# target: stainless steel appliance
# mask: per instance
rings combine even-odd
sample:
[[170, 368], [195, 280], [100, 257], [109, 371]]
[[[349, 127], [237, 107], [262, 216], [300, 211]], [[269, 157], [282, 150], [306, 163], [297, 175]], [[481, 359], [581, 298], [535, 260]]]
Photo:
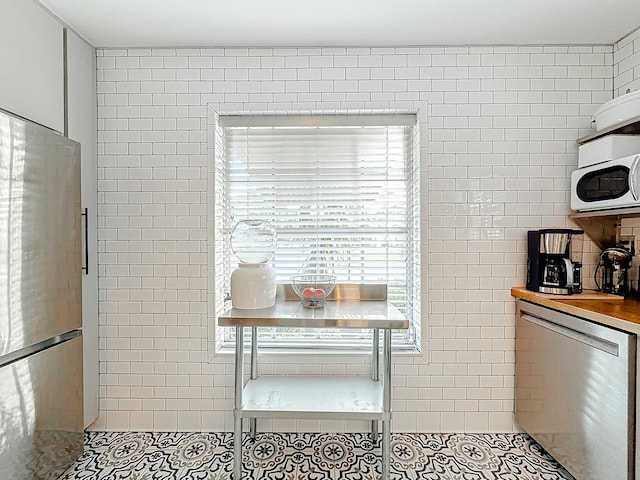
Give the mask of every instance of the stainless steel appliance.
[[[633, 257], [630, 251], [621, 247], [613, 247], [605, 249], [602, 253], [600, 261], [596, 269], [596, 283], [599, 290], [608, 293], [624, 296], [630, 293], [629, 274], [631, 263]], [[602, 274], [600, 281], [597, 280], [600, 271]]]
[[627, 207], [640, 206], [640, 153], [608, 161], [577, 169], [571, 173], [571, 209], [578, 211], [583, 211], [622, 208]]
[[635, 445], [636, 336], [518, 299], [516, 323], [516, 390], [515, 419], [519, 426], [531, 435], [578, 480], [629, 480], [633, 478]]
[[[572, 256], [577, 256], [573, 253], [572, 247], [580, 247], [573, 250], [581, 252], [582, 239], [571, 239], [583, 234], [583, 230], [567, 229], [542, 229], [528, 232], [528, 256], [526, 289], [533, 291], [552, 294], [568, 295], [580, 290], [580, 278], [574, 279], [574, 272], [580, 271], [572, 260]], [[581, 264], [581, 258], [576, 258], [577, 264]]]
[[0, 478], [16, 480], [31, 479], [55, 479], [71, 465], [83, 451], [83, 411], [81, 301], [82, 245], [80, 201], [80, 145], [43, 127], [0, 112]]

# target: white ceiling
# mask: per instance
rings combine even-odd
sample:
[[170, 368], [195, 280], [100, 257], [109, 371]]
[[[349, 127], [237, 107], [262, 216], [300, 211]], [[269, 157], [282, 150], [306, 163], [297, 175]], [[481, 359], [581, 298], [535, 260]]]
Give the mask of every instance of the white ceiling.
[[96, 47], [231, 46], [374, 46], [441, 45], [548, 45], [612, 44], [640, 26], [640, 0], [315, 0], [38, 0]]

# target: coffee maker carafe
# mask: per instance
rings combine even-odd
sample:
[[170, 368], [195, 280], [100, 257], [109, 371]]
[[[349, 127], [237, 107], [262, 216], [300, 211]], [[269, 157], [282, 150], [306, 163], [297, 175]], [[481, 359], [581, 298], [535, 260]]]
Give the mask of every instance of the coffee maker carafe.
[[[569, 229], [542, 229], [528, 232], [528, 248], [527, 281], [526, 288], [532, 291], [560, 295], [568, 295], [581, 290], [580, 266], [581, 257], [574, 263], [572, 259], [572, 238], [583, 234], [583, 230]], [[575, 239], [573, 243], [577, 243], [581, 246], [581, 239]], [[581, 253], [581, 248], [574, 249]]]

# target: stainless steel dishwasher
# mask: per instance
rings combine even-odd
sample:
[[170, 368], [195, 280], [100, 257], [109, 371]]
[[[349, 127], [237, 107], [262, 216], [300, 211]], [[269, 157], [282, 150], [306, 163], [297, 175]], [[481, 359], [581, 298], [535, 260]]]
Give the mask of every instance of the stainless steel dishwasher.
[[521, 300], [517, 300], [516, 335], [516, 392], [515, 421], [538, 442], [578, 480], [630, 480], [634, 479], [635, 433], [635, 384], [636, 336], [608, 327]]

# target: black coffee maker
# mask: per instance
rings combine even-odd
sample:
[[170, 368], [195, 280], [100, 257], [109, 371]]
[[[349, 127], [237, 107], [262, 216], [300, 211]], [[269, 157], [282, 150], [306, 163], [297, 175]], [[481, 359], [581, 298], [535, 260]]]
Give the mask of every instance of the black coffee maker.
[[[526, 288], [532, 291], [560, 295], [568, 295], [581, 291], [581, 263], [572, 261], [571, 250], [572, 237], [584, 234], [583, 230], [571, 229], [542, 229], [528, 232], [528, 245], [527, 278]], [[580, 243], [581, 248], [581, 239], [575, 241]]]
[[599, 290], [608, 293], [624, 296], [630, 292], [629, 271], [633, 257], [629, 250], [620, 245], [606, 249], [602, 252], [600, 262], [597, 267], [595, 277], [599, 277], [598, 272], [602, 271], [601, 284], [596, 283]]

